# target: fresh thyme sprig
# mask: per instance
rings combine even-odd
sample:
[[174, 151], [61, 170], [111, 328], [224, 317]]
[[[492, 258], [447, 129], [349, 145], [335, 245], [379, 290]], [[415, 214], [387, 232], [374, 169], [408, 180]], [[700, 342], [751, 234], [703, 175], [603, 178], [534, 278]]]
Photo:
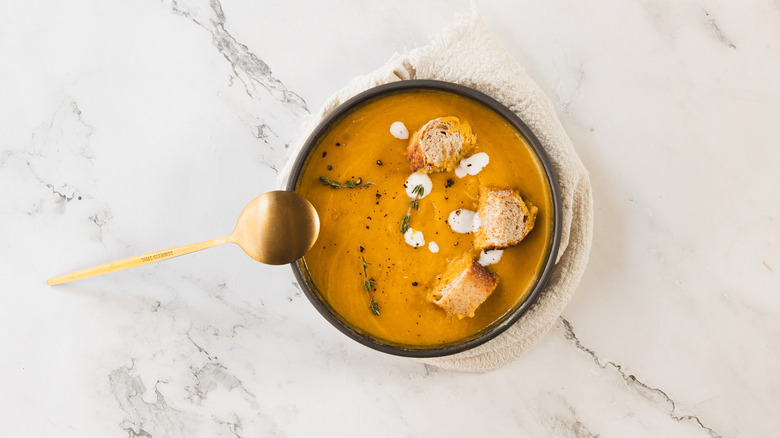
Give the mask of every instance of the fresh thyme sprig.
[[338, 181], [332, 180], [322, 175], [319, 179], [323, 184], [328, 186], [334, 189], [347, 188], [366, 188], [372, 185], [376, 185], [375, 183], [369, 182], [363, 183], [362, 178], [355, 180], [350, 179], [345, 181], [343, 184]]
[[409, 223], [411, 215], [411, 210], [418, 210], [419, 206], [418, 199], [424, 195], [424, 188], [420, 183], [414, 187], [412, 191], [413, 199], [407, 203], [408, 207], [407, 213], [403, 216], [401, 225], [400, 230], [403, 235], [408, 231], [409, 227]]
[[377, 301], [373, 300], [372, 293], [375, 289], [376, 281], [372, 278], [368, 278], [367, 271], [368, 263], [362, 255], [361, 257], [363, 263], [364, 281], [364, 288], [368, 294], [370, 302], [368, 307], [372, 313], [376, 316], [380, 316], [380, 307]]
[[402, 234], [404, 234], [408, 231], [410, 218], [410, 213], [407, 213], [402, 219], [401, 227], [400, 230]]
[[374, 315], [379, 316], [380, 314], [380, 309], [379, 305], [376, 301], [372, 299], [369, 304], [369, 308]]

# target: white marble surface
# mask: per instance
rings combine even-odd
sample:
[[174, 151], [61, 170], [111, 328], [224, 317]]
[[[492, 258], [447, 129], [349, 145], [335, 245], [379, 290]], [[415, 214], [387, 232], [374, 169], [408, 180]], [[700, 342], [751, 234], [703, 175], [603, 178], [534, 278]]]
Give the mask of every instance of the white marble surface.
[[244, 203], [272, 187], [289, 143], [298, 139], [301, 119], [354, 76], [371, 71], [396, 52], [422, 45], [457, 14], [471, 10], [467, 1], [395, 2], [264, 2], [241, 0], [184, 0], [125, 2], [121, 1], [0, 2], [0, 271], [4, 280], [0, 310], [0, 415], [3, 436], [147, 437], [352, 436], [768, 437], [780, 434], [780, 122], [780, 1], [727, 1], [477, 2], [478, 10], [506, 47], [552, 98], [591, 175], [596, 203], [595, 239], [590, 264], [580, 289], [555, 328], [527, 355], [499, 371], [483, 375], [452, 373], [372, 351], [353, 342], [325, 323], [295, 286], [289, 268], [258, 265], [235, 247], [223, 247], [150, 266], [56, 287], [44, 286], [45, 279], [83, 266], [227, 234]]

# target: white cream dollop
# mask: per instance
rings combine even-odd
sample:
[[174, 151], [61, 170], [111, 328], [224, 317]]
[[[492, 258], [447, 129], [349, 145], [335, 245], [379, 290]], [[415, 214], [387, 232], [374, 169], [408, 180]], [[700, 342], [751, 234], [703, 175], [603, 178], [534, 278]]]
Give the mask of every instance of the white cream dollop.
[[436, 242], [432, 241], [430, 243], [429, 241], [428, 247], [431, 253], [438, 253], [439, 251], [439, 247]]
[[482, 251], [479, 258], [478, 263], [484, 266], [487, 266], [499, 262], [503, 254], [503, 250], [491, 250], [489, 251]]
[[[408, 177], [404, 185], [406, 190], [407, 195], [411, 198], [416, 198], [420, 199], [425, 197], [431, 192], [433, 184], [431, 180], [426, 173], [416, 172]], [[418, 185], [423, 185], [423, 196], [418, 196], [413, 193], [414, 187]]]
[[471, 233], [477, 231], [481, 222], [478, 214], [473, 211], [465, 209], [459, 209], [452, 211], [448, 217], [448, 223], [452, 230], [459, 233]]
[[407, 244], [416, 248], [425, 245], [424, 234], [420, 231], [416, 231], [411, 227], [404, 233], [404, 237]]
[[456, 177], [462, 178], [468, 175], [477, 175], [489, 162], [489, 157], [487, 153], [482, 152], [473, 155], [460, 161], [455, 170]]
[[409, 138], [409, 134], [407, 129], [403, 122], [397, 121], [392, 123], [390, 127], [390, 133], [395, 137], [403, 140]]

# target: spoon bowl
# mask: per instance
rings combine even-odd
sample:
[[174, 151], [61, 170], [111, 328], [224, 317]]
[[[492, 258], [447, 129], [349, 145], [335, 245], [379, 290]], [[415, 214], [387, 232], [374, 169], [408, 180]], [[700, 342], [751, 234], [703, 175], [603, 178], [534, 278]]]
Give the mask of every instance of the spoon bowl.
[[279, 265], [291, 263], [304, 255], [314, 245], [319, 233], [319, 218], [312, 204], [300, 195], [285, 191], [272, 191], [261, 195], [248, 204], [240, 214], [235, 230], [229, 237], [244, 250], [247, 255], [264, 264]]
[[316, 242], [319, 232], [319, 218], [316, 211], [310, 202], [298, 194], [285, 191], [273, 191], [262, 194], [249, 203], [243, 210], [232, 233], [225, 237], [149, 253], [88, 268], [47, 280], [47, 284], [53, 285], [104, 274], [160, 261], [227, 243], [234, 243], [240, 246], [250, 257], [265, 264], [278, 265], [290, 263], [303, 256]]

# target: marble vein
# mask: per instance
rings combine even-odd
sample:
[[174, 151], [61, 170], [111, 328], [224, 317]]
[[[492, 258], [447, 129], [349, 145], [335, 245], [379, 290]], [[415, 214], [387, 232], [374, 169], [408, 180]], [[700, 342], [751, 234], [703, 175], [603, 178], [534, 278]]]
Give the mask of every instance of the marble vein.
[[[103, 240], [103, 227], [109, 223], [112, 217], [111, 210], [107, 204], [95, 198], [93, 194], [95, 183], [92, 176], [95, 158], [90, 146], [90, 141], [94, 128], [84, 120], [81, 109], [75, 100], [68, 99], [56, 108], [49, 119], [31, 133], [30, 143], [16, 150], [4, 150], [0, 157], [0, 168], [4, 169], [7, 175], [14, 173], [21, 178], [14, 185], [20, 199], [15, 209], [6, 210], [13, 203], [3, 203], [2, 213], [23, 213], [29, 216], [37, 216], [50, 211], [60, 214], [65, 214], [69, 205], [74, 201], [85, 202], [72, 213], [96, 226], [93, 236], [98, 242]], [[65, 168], [74, 170], [66, 173]]]
[[[221, 419], [213, 415], [201, 416], [169, 406], [165, 398], [158, 387], [164, 381], [158, 381], [153, 385], [154, 401], [146, 401], [143, 397], [147, 390], [140, 376], [134, 373], [135, 362], [129, 367], [122, 367], [113, 371], [109, 377], [109, 381], [116, 399], [128, 417], [120, 423], [120, 428], [128, 433], [128, 437], [181, 436], [192, 436], [241, 437], [242, 421], [236, 417]], [[192, 396], [201, 396], [201, 402], [218, 383], [212, 379], [212, 369], [205, 368], [200, 370], [196, 370], [191, 374], [197, 379], [202, 378], [207, 381], [205, 391], [196, 385]]]
[[[283, 436], [276, 420], [264, 412], [255, 394], [247, 388], [240, 378], [205, 345], [210, 338], [225, 337], [232, 338], [237, 335], [236, 330], [244, 324], [233, 324], [224, 336], [217, 327], [202, 325], [198, 328], [191, 320], [189, 329], [171, 333], [173, 351], [129, 352], [131, 366], [120, 366], [112, 370], [108, 377], [108, 385], [125, 417], [118, 426], [130, 436], [145, 437], [168, 436], [202, 436], [225, 437], [257, 436], [260, 428], [271, 436]], [[153, 305], [141, 311], [146, 315], [156, 314], [153, 319], [158, 324], [175, 323], [176, 313], [183, 311], [178, 307], [184, 303], [164, 304], [155, 299]], [[160, 368], [160, 353], [168, 358], [172, 367], [183, 372], [171, 374], [165, 368]]]
[[713, 16], [706, 10], [702, 10], [705, 17], [705, 25], [714, 35], [721, 43], [732, 49], [737, 49], [736, 45], [727, 37], [721, 29]]
[[[525, 406], [517, 407], [512, 410], [512, 416], [516, 418], [519, 425], [524, 427], [526, 434], [522, 436], [538, 436], [540, 431], [535, 429], [534, 423], [543, 426], [545, 432], [544, 436], [550, 436], [572, 438], [597, 438], [601, 434], [592, 432], [579, 418], [575, 408], [565, 395], [554, 391], [546, 390], [541, 392], [532, 398], [527, 400]], [[527, 431], [529, 427], [533, 429]]]
[[193, 377], [196, 383], [187, 389], [191, 395], [190, 400], [197, 404], [202, 404], [203, 400], [207, 398], [210, 392], [218, 388], [223, 388], [229, 391], [237, 390], [252, 408], [258, 408], [257, 397], [245, 388], [241, 380], [229, 372], [227, 368], [218, 362], [215, 361], [199, 367], [195, 366], [190, 366], [190, 373]]
[[661, 389], [650, 386], [639, 379], [635, 375], [626, 373], [623, 366], [612, 361], [600, 359], [595, 351], [583, 345], [576, 335], [572, 324], [561, 316], [561, 321], [564, 328], [564, 335], [566, 339], [574, 343], [575, 347], [590, 356], [593, 360], [600, 368], [605, 369], [610, 368], [618, 372], [620, 376], [628, 385], [637, 389], [642, 394], [651, 401], [660, 400], [669, 406], [668, 413], [669, 417], [678, 422], [685, 421], [690, 421], [696, 424], [713, 438], [724, 438], [723, 436], [711, 428], [704, 425], [702, 421], [695, 415], [681, 415], [677, 414], [677, 407], [675, 402], [666, 392]]
[[305, 101], [301, 96], [287, 88], [282, 81], [273, 75], [271, 67], [245, 45], [239, 42], [226, 28], [226, 17], [219, 0], [170, 0], [165, 2], [173, 13], [187, 18], [211, 35], [213, 44], [221, 55], [229, 64], [234, 77], [243, 84], [244, 91], [250, 102], [241, 115], [252, 135], [263, 142], [267, 149], [267, 153], [260, 160], [277, 174], [282, 165], [291, 142], [295, 140], [301, 118], [310, 112]]
[[255, 127], [256, 131], [255, 132], [255, 137], [267, 143], [270, 136], [278, 137], [271, 127], [265, 124], [260, 124]]
[[170, 0], [170, 6], [173, 12], [188, 18], [211, 34], [215, 45], [224, 58], [230, 63], [236, 76], [243, 82], [247, 93], [251, 97], [256, 97], [257, 86], [264, 88], [273, 96], [281, 101], [288, 103], [294, 108], [298, 109], [303, 113], [308, 113], [307, 105], [303, 98], [286, 88], [282, 82], [273, 75], [270, 67], [253, 53], [249, 49], [246, 45], [239, 43], [225, 28], [225, 15], [219, 0], [211, 0], [207, 6], [205, 1], [192, 2], [176, 0]]

